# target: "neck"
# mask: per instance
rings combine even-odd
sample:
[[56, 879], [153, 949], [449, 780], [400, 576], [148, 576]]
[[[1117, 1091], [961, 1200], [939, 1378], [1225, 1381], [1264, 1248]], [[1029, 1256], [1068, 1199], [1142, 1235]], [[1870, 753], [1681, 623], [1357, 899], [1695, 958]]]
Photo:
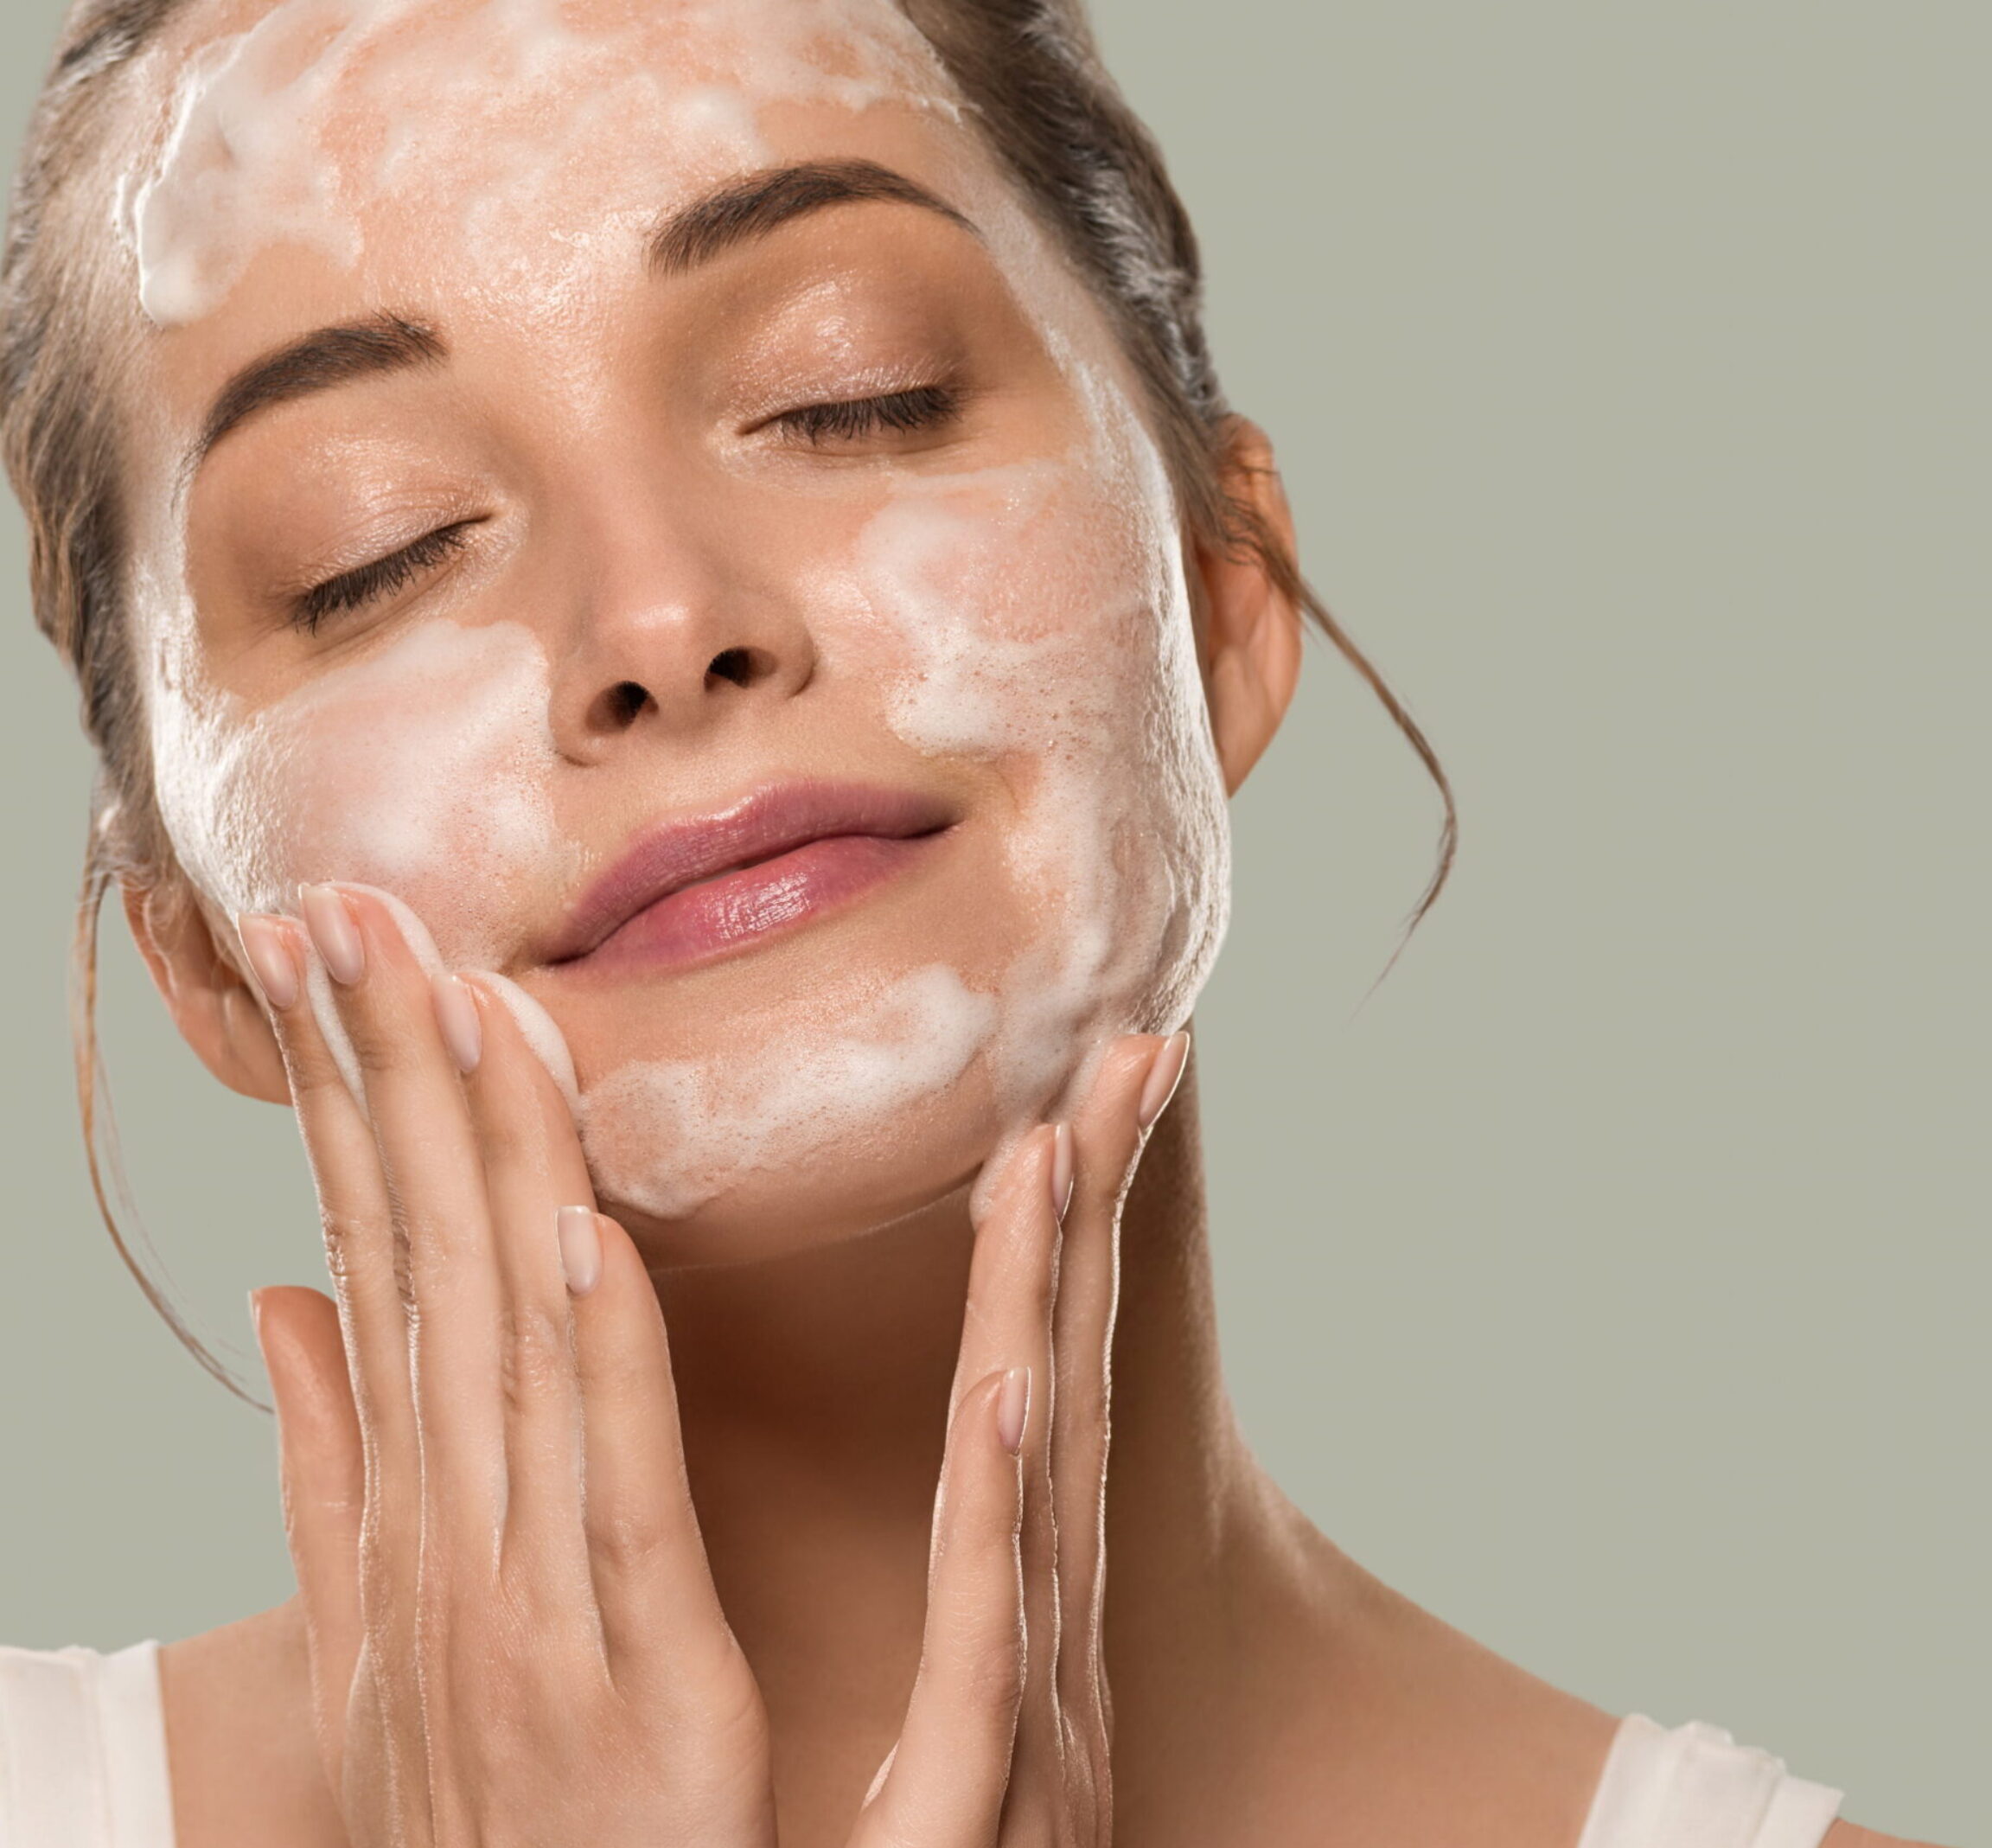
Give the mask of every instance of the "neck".
[[[895, 1737], [919, 1655], [929, 1531], [973, 1244], [965, 1205], [959, 1199], [867, 1237], [760, 1264], [669, 1273], [658, 1279], [672, 1345], [691, 1480], [720, 1596], [765, 1693], [776, 1736], [806, 1740], [797, 1756], [849, 1755], [840, 1776], [863, 1785]], [[1238, 1436], [1220, 1372], [1193, 1071], [1153, 1134], [1123, 1212], [1108, 1479], [1107, 1647], [1120, 1737], [1162, 1688], [1174, 1708], [1197, 1704], [1184, 1680], [1186, 1660], [1217, 1675], [1245, 1645], [1235, 1588], [1244, 1558], [1266, 1559], [1292, 1512], [1267, 1487]]]

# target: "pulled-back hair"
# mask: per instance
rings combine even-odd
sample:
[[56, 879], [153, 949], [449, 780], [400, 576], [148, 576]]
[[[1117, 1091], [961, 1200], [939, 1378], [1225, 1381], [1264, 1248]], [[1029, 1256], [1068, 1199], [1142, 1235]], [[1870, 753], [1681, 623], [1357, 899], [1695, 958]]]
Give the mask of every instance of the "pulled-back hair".
[[[79, 1094], [93, 1186], [112, 1239], [145, 1295], [205, 1368], [246, 1398], [241, 1384], [189, 1328], [169, 1289], [141, 1258], [147, 1247], [126, 1194], [94, 1026], [99, 918], [110, 885], [164, 888], [177, 873], [159, 815], [124, 593], [128, 564], [115, 391], [135, 329], [131, 289], [111, 248], [111, 135], [134, 62], [195, 0], [76, 0], [64, 22], [16, 177], [0, 272], [0, 451], [28, 521], [35, 618], [78, 679], [82, 722], [99, 758], [71, 974]], [[1300, 575], [1295, 558], [1239, 488], [1234, 426], [1203, 332], [1201, 265], [1193, 231], [1153, 140], [1102, 67], [1082, 0], [897, 0], [951, 75], [983, 137], [1091, 288], [1136, 370], [1191, 539], [1206, 549], [1255, 559], [1276, 589], [1306, 613], [1376, 694], [1436, 783], [1444, 807], [1436, 868], [1404, 926], [1407, 937], [1444, 886], [1457, 842], [1453, 797], [1443, 769], [1417, 723]]]

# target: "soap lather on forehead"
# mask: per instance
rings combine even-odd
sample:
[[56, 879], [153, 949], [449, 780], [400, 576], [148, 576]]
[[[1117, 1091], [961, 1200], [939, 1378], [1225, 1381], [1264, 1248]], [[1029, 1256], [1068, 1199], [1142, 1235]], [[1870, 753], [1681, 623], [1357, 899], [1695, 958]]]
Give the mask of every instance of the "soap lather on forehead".
[[261, 251], [284, 242], [313, 246], [348, 268], [365, 256], [364, 213], [408, 196], [460, 214], [456, 228], [472, 255], [531, 227], [544, 235], [577, 190], [562, 182], [581, 169], [582, 236], [622, 213], [654, 214], [661, 185], [708, 182], [769, 162], [758, 114], [768, 105], [805, 102], [859, 111], [887, 101], [960, 119], [948, 77], [924, 38], [888, 0], [283, 0], [259, 11], [239, 8], [185, 56], [157, 147], [121, 185], [120, 218], [138, 269], [141, 306], [156, 326], [185, 325], [214, 310]]

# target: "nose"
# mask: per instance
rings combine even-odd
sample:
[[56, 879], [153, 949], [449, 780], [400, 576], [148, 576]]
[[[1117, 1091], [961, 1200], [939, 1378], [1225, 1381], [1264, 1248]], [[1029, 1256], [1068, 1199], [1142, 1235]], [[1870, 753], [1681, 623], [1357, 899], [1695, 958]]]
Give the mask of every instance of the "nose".
[[562, 754], [580, 764], [597, 760], [629, 735], [650, 728], [674, 739], [707, 734], [796, 695], [808, 685], [817, 667], [814, 643], [792, 589], [759, 579], [745, 548], [654, 526], [593, 547], [593, 563], [573, 578], [565, 658], [556, 668], [552, 714], [556, 743]]

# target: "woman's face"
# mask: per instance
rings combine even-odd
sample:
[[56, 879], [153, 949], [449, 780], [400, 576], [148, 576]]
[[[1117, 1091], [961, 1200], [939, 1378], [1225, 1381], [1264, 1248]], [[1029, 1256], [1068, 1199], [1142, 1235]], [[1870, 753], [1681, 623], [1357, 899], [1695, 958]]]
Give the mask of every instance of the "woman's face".
[[134, 599], [163, 814], [184, 868], [214, 908], [295, 911], [303, 881], [362, 881], [403, 900], [446, 965], [499, 972], [571, 1053], [584, 1144], [603, 1198], [663, 1262], [753, 1255], [882, 1223], [958, 1187], [1012, 1134], [1056, 1113], [1106, 1036], [1181, 1025], [1222, 938], [1229, 882], [1224, 793], [1200, 685], [1178, 509], [1108, 324], [975, 137], [923, 40], [883, 0], [264, 0], [198, 10], [152, 67], [158, 126], [119, 193], [143, 310]]

